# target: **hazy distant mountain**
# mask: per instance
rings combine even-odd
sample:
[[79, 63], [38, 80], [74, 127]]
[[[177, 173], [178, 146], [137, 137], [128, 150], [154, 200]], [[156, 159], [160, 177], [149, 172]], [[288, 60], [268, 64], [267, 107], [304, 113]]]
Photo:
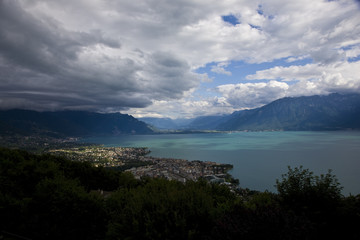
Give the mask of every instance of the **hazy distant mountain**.
[[222, 115], [220, 116], [203, 116], [195, 118], [186, 126], [188, 129], [199, 130], [213, 130], [217, 128], [220, 125], [228, 121], [231, 115]]
[[138, 118], [139, 120], [144, 122], [156, 128], [161, 130], [168, 129], [178, 129], [179, 127], [172, 119], [168, 118], [158, 118], [150, 117], [146, 117], [144, 118]]
[[139, 134], [152, 133], [152, 130], [145, 123], [140, 121], [129, 115], [117, 113], [102, 114], [98, 113], [78, 111], [43, 112], [39, 112], [26, 110], [8, 110], [6, 111], [0, 111], [0, 134], [40, 135], [57, 136], [89, 136], [108, 135], [131, 134]]
[[187, 129], [188, 127], [189, 123], [193, 121], [193, 119], [185, 119], [179, 118], [181, 119], [162, 118], [149, 117], [146, 117], [142, 118], [138, 118], [139, 120], [144, 122], [160, 130], [170, 130]]
[[315, 96], [305, 97], [285, 98], [277, 100], [262, 107], [250, 110], [235, 112], [231, 115], [227, 121], [218, 125], [215, 129], [222, 130], [310, 130], [329, 130], [352, 129], [360, 129], [360, 94], [333, 94], [325, 96]]
[[149, 117], [145, 118], [139, 118], [139, 120], [143, 121], [148, 124], [160, 130], [212, 130], [216, 128], [220, 124], [228, 120], [228, 115], [223, 115], [221, 116], [202, 116], [194, 118], [188, 119], [181, 119], [159, 118], [153, 118]]

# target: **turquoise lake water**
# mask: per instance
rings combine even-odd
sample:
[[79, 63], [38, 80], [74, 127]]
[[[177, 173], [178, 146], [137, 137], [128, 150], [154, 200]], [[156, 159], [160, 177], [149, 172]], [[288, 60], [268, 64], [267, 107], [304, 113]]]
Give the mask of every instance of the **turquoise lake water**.
[[317, 174], [325, 173], [331, 168], [344, 188], [343, 193], [346, 195], [351, 194], [360, 194], [360, 132], [352, 132], [245, 132], [223, 133], [179, 134], [145, 135], [133, 135], [113, 137], [84, 138], [83, 141], [111, 146], [146, 147], [150, 148], [152, 156], [161, 157], [178, 158], [190, 160], [212, 161], [220, 163], [229, 163], [235, 167], [229, 173], [239, 179], [241, 187], [262, 191], [267, 190], [275, 192], [275, 180], [281, 178], [281, 175], [287, 172], [287, 166], [297, 167], [301, 165]]

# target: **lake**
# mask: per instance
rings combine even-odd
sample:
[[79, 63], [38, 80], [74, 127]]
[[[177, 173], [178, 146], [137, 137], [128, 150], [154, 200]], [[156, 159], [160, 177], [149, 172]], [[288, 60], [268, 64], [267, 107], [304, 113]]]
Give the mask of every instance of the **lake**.
[[274, 186], [276, 179], [280, 179], [282, 174], [287, 173], [287, 166], [295, 167], [301, 165], [317, 174], [326, 173], [331, 168], [343, 187], [343, 194], [360, 194], [360, 132], [347, 131], [345, 132], [245, 132], [223, 133], [177, 134], [145, 135], [131, 135], [112, 137], [83, 138], [84, 142], [103, 144], [107, 146], [138, 147], [149, 147], [152, 156], [161, 157], [178, 158], [190, 160], [212, 161], [220, 163], [228, 163], [235, 166], [229, 173], [240, 180], [240, 187], [263, 191], [265, 190], [276, 191]]

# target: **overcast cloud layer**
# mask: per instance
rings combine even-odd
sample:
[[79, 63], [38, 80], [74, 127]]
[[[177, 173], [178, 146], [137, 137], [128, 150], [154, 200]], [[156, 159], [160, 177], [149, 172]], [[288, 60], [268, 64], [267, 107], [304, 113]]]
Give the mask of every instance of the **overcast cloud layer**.
[[[118, 0], [0, 0], [0, 109], [20, 108], [42, 110], [56, 110], [71, 109], [101, 111], [121, 111], [140, 116], [189, 117], [200, 115], [230, 113], [235, 110], [257, 107], [282, 97], [321, 94], [336, 92], [360, 92], [360, 1], [344, 0], [335, 1], [315, 0], [288, 1], [284, 0], [244, 1], [226, 0], [222, 1], [212, 0], [140, 0], [134, 1]], [[239, 78], [231, 72], [236, 63], [259, 64], [266, 62], [270, 63], [280, 59], [288, 65], [274, 65]], [[232, 78], [231, 83], [222, 83], [207, 75], [211, 73]], [[210, 94], [202, 95], [198, 90], [212, 80], [217, 86], [207, 90]], [[212, 63], [209, 72], [199, 73], [198, 69]], [[237, 21], [232, 23], [223, 20], [230, 15]]]

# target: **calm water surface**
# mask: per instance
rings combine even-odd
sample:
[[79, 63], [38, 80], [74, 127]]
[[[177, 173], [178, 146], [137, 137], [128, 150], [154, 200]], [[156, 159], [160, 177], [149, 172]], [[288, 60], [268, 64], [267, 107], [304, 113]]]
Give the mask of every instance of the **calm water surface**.
[[176, 134], [152, 135], [134, 135], [114, 137], [88, 138], [82, 141], [103, 144], [107, 146], [150, 147], [152, 156], [161, 157], [178, 158], [190, 160], [213, 161], [220, 163], [230, 163], [235, 167], [230, 172], [234, 177], [239, 179], [241, 187], [247, 187], [251, 189], [275, 191], [275, 180], [281, 178], [282, 174], [287, 172], [287, 166], [293, 167], [302, 165], [317, 174], [325, 173], [331, 168], [344, 188], [343, 194], [360, 194], [360, 132], [237, 132], [232, 133]]

